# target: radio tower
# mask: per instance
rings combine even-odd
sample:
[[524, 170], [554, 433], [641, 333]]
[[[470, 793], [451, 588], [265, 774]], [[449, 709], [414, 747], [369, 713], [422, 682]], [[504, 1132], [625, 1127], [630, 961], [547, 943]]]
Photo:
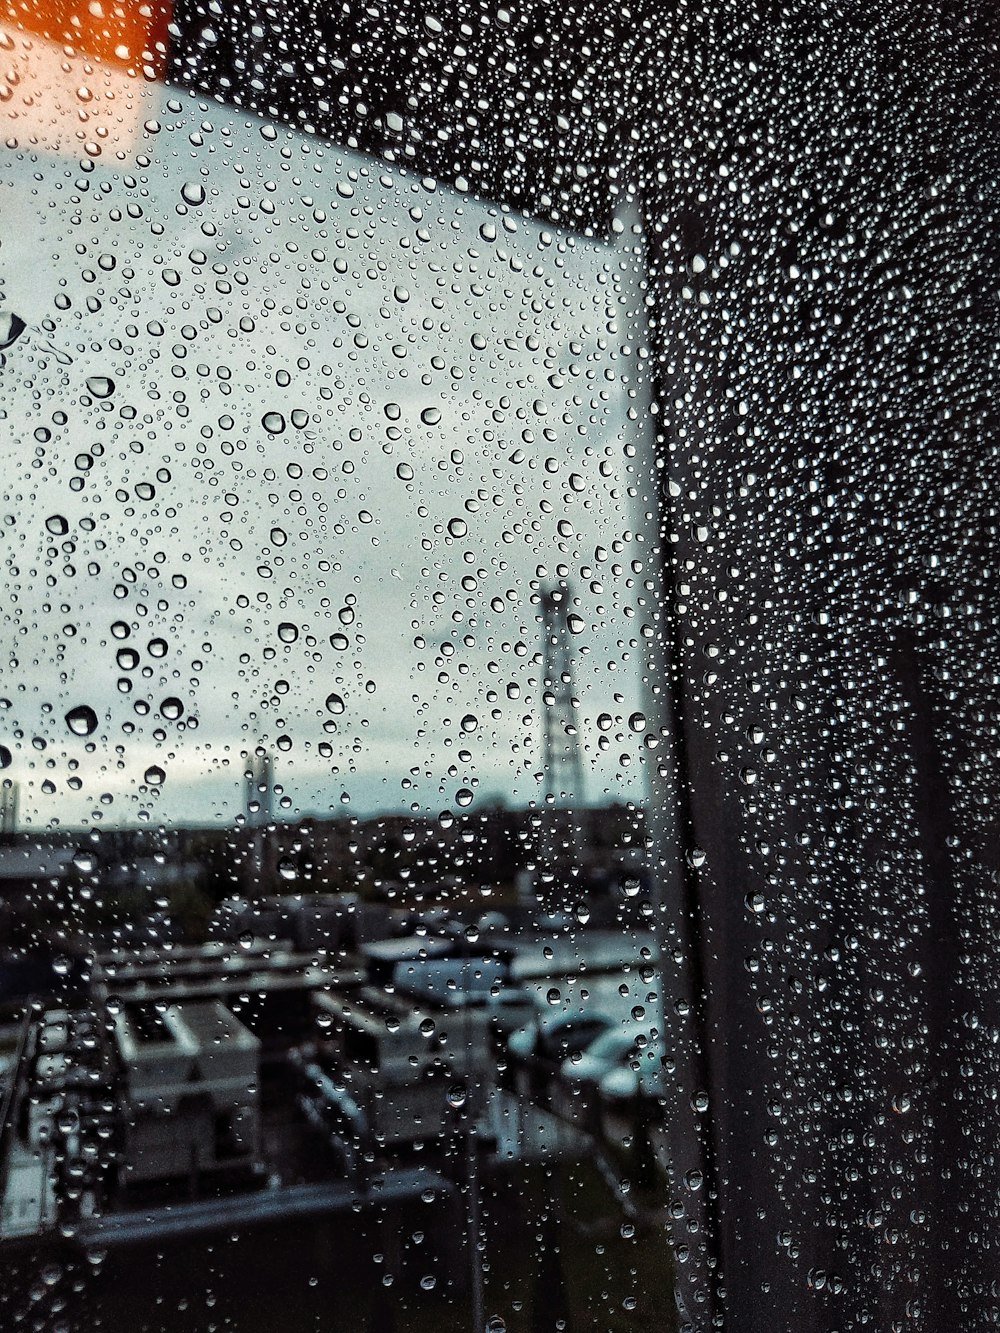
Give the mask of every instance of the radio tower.
[[17, 831], [19, 788], [18, 783], [6, 778], [0, 785], [0, 838], [5, 842], [12, 841]]
[[270, 884], [270, 856], [272, 816], [273, 760], [269, 753], [259, 747], [253, 754], [244, 754], [244, 812], [247, 826], [250, 831], [250, 890], [259, 895], [266, 892]]
[[253, 828], [266, 828], [272, 820], [273, 761], [270, 754], [258, 748], [256, 752], [245, 756], [246, 765], [244, 772], [244, 811], [248, 827]]
[[576, 718], [569, 620], [570, 592], [566, 585], [542, 589], [543, 655], [542, 705], [543, 753], [543, 801], [539, 845], [540, 897], [553, 907], [564, 905], [559, 899], [576, 897], [579, 893], [570, 893], [570, 880], [576, 880], [582, 868], [584, 842], [580, 822], [583, 799], [583, 775]]

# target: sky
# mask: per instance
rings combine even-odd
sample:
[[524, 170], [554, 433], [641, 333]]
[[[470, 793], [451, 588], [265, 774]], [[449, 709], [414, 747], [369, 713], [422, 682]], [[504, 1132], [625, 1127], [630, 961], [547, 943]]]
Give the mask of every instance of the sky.
[[[576, 721], [589, 803], [645, 796], [645, 656], [654, 625], [647, 485], [637, 436], [634, 355], [620, 307], [632, 260], [615, 249], [564, 234], [390, 166], [152, 83], [130, 91], [129, 133], [83, 152], [67, 133], [54, 150], [13, 134], [0, 154], [0, 343], [5, 343], [0, 420], [9, 451], [0, 486], [0, 533], [5, 585], [0, 761], [19, 786], [21, 822], [32, 826], [230, 821], [242, 808], [242, 753], [260, 746], [275, 756], [276, 816], [474, 808], [490, 799], [521, 806], [542, 796], [540, 588], [568, 584]], [[84, 106], [123, 95], [94, 76], [76, 98]]]

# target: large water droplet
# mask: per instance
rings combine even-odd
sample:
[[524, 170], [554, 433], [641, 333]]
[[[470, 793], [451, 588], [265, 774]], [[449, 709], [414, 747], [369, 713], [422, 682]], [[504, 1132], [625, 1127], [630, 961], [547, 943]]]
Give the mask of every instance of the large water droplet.
[[86, 379], [86, 386], [89, 393], [95, 398], [102, 399], [109, 397], [115, 390], [115, 382], [112, 378], [105, 376], [93, 376]]
[[262, 423], [264, 427], [269, 433], [276, 434], [282, 433], [286, 428], [286, 424], [285, 417], [280, 413], [276, 411], [270, 411], [265, 413], [262, 419]]
[[145, 782], [150, 786], [160, 786], [165, 780], [166, 774], [162, 768], [156, 765], [152, 765], [145, 771], [144, 778]]
[[182, 198], [188, 204], [192, 206], [199, 206], [205, 202], [206, 196], [206, 192], [204, 186], [199, 182], [190, 182], [183, 185], [181, 191]]
[[94, 709], [87, 705], [78, 705], [68, 711], [65, 716], [66, 723], [72, 733], [78, 736], [87, 736], [93, 734], [98, 726], [98, 718]]
[[342, 714], [345, 710], [345, 702], [342, 696], [336, 693], [331, 693], [326, 700], [326, 707], [329, 712], [333, 714]]
[[3, 309], [0, 313], [0, 349], [5, 349], [13, 344], [26, 328], [26, 323], [12, 311]]
[[447, 1095], [447, 1100], [450, 1106], [457, 1109], [463, 1106], [467, 1099], [467, 1091], [463, 1084], [454, 1084], [449, 1089]]

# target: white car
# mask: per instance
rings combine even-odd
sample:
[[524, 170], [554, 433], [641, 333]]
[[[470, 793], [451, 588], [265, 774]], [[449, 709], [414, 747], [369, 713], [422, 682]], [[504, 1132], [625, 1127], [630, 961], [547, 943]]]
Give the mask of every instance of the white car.
[[560, 1067], [560, 1077], [571, 1093], [596, 1088], [604, 1099], [613, 1102], [625, 1102], [634, 1099], [640, 1091], [654, 1095], [658, 1085], [660, 1047], [648, 1044], [640, 1047], [635, 1033], [622, 1028], [615, 1028], [600, 1035], [579, 1055], [565, 1060]]
[[598, 1013], [583, 1014], [537, 1015], [535, 1021], [513, 1033], [508, 1042], [508, 1051], [513, 1057], [523, 1060], [533, 1058], [557, 1071], [564, 1062], [587, 1049], [595, 1039], [612, 1028], [614, 1020], [606, 1015]]

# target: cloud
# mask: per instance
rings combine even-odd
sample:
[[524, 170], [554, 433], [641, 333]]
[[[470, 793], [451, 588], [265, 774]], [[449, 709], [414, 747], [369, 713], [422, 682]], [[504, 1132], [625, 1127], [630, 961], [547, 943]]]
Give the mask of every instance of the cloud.
[[[630, 435], [609, 283], [612, 251], [565, 236], [299, 135], [264, 140], [254, 119], [162, 89], [155, 123], [131, 160], [81, 164], [21, 150], [4, 154], [0, 259], [8, 305], [28, 326], [6, 353], [4, 428], [11, 439], [1, 530], [9, 596], [10, 704], [1, 721], [27, 818], [85, 822], [108, 796], [107, 819], [145, 807], [165, 818], [213, 817], [239, 801], [239, 751], [260, 744], [272, 750], [294, 809], [333, 807], [349, 789], [363, 807], [438, 806], [463, 786], [527, 800], [539, 794], [540, 585], [561, 577], [576, 596], [575, 681], [590, 796], [643, 794], [642, 748], [625, 723], [642, 699], [644, 609], [635, 505], [623, 482]], [[86, 742], [70, 735], [63, 717], [78, 702], [93, 707], [100, 725]], [[160, 791], [143, 781], [151, 763], [167, 774]]]

